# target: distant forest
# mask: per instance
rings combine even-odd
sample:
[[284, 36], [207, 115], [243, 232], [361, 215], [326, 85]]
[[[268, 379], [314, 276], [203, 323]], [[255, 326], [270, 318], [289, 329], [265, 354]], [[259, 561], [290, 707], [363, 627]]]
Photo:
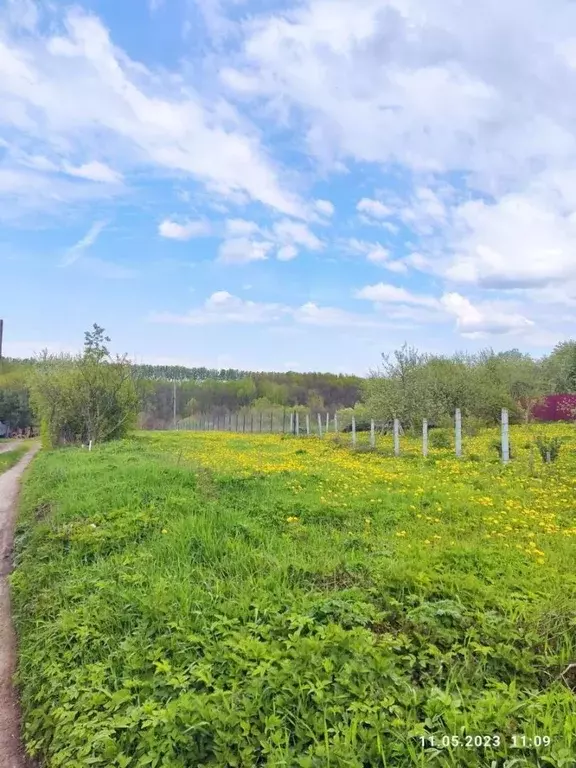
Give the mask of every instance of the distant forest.
[[[422, 416], [437, 419], [448, 418], [456, 408], [487, 423], [496, 423], [502, 407], [509, 407], [513, 420], [529, 418], [533, 405], [545, 395], [559, 393], [576, 393], [576, 341], [566, 341], [558, 344], [549, 355], [536, 359], [516, 349], [499, 353], [486, 349], [472, 355], [460, 353], [449, 356], [428, 355], [406, 345], [389, 355], [383, 355], [379, 365], [367, 377], [317, 372], [254, 372], [232, 369], [131, 364], [124, 358], [136, 387], [140, 404], [140, 427], [156, 429], [170, 428], [176, 421], [200, 414], [223, 415], [248, 409], [257, 410], [300, 409], [315, 413], [342, 411], [386, 419], [396, 415], [406, 423], [416, 423]], [[0, 362], [0, 421], [24, 428], [34, 423], [35, 417], [29, 395], [31, 383], [44, 365], [57, 365], [64, 368], [74, 359], [70, 356], [50, 356], [45, 354], [35, 359], [5, 359]]]

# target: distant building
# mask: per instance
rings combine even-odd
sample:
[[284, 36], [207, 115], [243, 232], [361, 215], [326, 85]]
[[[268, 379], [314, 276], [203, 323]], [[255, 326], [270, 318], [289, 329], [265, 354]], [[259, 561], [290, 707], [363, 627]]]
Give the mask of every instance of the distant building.
[[545, 397], [542, 402], [535, 407], [533, 411], [533, 415], [535, 419], [546, 422], [576, 420], [576, 394], [558, 394]]

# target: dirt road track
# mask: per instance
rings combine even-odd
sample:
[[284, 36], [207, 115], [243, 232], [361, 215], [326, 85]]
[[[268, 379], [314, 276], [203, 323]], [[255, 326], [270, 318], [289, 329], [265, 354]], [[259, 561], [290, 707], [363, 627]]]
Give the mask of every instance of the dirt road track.
[[11, 570], [13, 535], [16, 516], [16, 508], [21, 476], [40, 446], [36, 444], [14, 467], [0, 475], [0, 764], [1, 768], [31, 768], [25, 758], [20, 739], [20, 715], [18, 701], [12, 682], [16, 661], [16, 642], [11, 619], [10, 596], [7, 578]]

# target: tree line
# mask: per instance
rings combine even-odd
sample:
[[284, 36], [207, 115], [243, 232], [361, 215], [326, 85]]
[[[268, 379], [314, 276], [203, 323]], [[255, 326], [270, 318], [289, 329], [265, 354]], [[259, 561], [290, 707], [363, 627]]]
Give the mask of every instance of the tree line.
[[85, 335], [84, 348], [80, 355], [49, 355], [46, 351], [35, 359], [1, 361], [0, 366], [0, 421], [14, 428], [41, 427], [46, 444], [98, 441], [121, 436], [139, 424], [142, 428], [169, 428], [176, 421], [204, 413], [220, 416], [245, 410], [275, 411], [289, 409], [316, 414], [340, 412], [342, 425], [353, 415], [386, 421], [398, 417], [407, 430], [421, 423], [422, 418], [440, 422], [450, 418], [458, 407], [465, 416], [487, 425], [497, 422], [502, 407], [508, 407], [512, 420], [529, 420], [544, 395], [576, 393], [576, 340], [559, 343], [549, 355], [536, 359], [516, 349], [497, 353], [489, 348], [473, 355], [461, 353], [450, 356], [429, 355], [407, 345], [389, 355], [383, 355], [381, 364], [366, 377], [328, 373], [262, 372], [170, 366], [133, 365], [126, 356], [111, 357], [107, 346], [110, 340], [96, 323]]

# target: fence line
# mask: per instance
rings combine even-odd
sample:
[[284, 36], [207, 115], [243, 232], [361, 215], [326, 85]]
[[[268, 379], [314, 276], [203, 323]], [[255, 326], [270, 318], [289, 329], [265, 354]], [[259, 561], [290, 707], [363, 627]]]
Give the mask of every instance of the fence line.
[[[332, 416], [327, 412], [324, 423], [321, 413], [317, 412], [317, 425], [314, 424], [310, 413], [306, 413], [304, 425], [300, 425], [300, 411], [283, 409], [283, 411], [273, 410], [268, 413], [264, 411], [244, 411], [235, 413], [199, 414], [181, 421], [175, 425], [178, 430], [212, 431], [225, 431], [245, 434], [246, 433], [291, 434], [300, 438], [305, 430], [306, 437], [315, 435], [321, 438], [329, 435], [331, 425], [333, 435], [351, 434], [351, 446], [356, 449], [358, 432], [370, 432], [369, 445], [374, 450], [376, 446], [376, 432], [393, 435], [393, 448], [395, 456], [401, 456], [401, 435], [404, 435], [399, 418], [378, 423], [374, 420], [357, 422], [356, 417], [352, 416], [350, 425], [343, 427], [339, 422], [337, 412]], [[509, 421], [508, 410], [503, 408], [501, 412], [501, 460], [506, 465], [510, 460]], [[455, 454], [459, 459], [463, 454], [463, 425], [461, 409], [456, 409], [454, 417], [454, 436]], [[422, 423], [422, 455], [426, 458], [429, 454], [429, 430], [434, 427], [425, 418]]]

